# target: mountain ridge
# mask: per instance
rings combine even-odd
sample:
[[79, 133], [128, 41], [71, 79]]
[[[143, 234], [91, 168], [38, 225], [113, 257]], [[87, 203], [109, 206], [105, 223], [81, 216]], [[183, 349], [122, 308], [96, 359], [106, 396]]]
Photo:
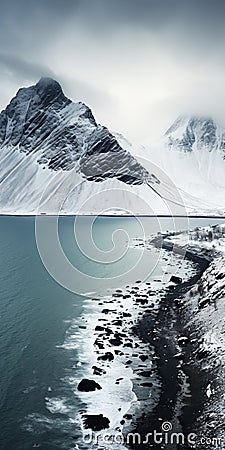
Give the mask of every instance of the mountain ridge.
[[[0, 145], [11, 145], [18, 148], [19, 151], [28, 154], [38, 151], [40, 147], [45, 148], [37, 162], [43, 166], [53, 170], [70, 170], [75, 167], [77, 159], [85, 152], [89, 157], [95, 153], [103, 153], [107, 151], [116, 152], [125, 152], [107, 128], [97, 124], [90, 108], [81, 102], [73, 102], [65, 96], [59, 83], [51, 78], [41, 78], [36, 85], [26, 88], [20, 89], [7, 107], [0, 115], [0, 124], [1, 134]], [[147, 172], [136, 163], [136, 171], [140, 178], [139, 182], [143, 182], [144, 176], [148, 177]], [[111, 171], [111, 175], [122, 177], [124, 170], [121, 165], [117, 168], [122, 174]], [[97, 172], [96, 176], [100, 176], [99, 167], [96, 167]], [[51, 151], [52, 147], [54, 147], [53, 156]], [[102, 172], [102, 176], [106, 175]]]
[[[97, 123], [90, 108], [82, 102], [74, 102], [65, 96], [59, 83], [51, 78], [41, 78], [35, 85], [19, 89], [15, 96], [0, 114], [0, 182], [1, 186], [0, 213], [10, 213], [35, 214], [40, 208], [40, 200], [44, 198], [44, 210], [49, 214], [56, 214], [61, 207], [59, 203], [65, 194], [64, 213], [72, 214], [81, 213], [95, 213], [99, 210], [115, 211], [119, 208], [123, 209], [125, 214], [155, 214], [167, 213], [175, 203], [184, 212], [186, 202], [189, 210], [195, 211], [198, 204], [198, 198], [194, 198], [195, 193], [183, 190], [182, 195], [176, 187], [176, 179], [170, 180], [165, 174], [168, 168], [155, 162], [154, 157], [147, 149], [147, 163], [141, 159], [136, 147], [131, 145], [122, 135], [112, 133], [105, 127]], [[196, 129], [197, 122], [190, 124], [190, 119], [187, 124], [190, 140], [185, 144], [183, 133], [187, 133], [187, 129], [182, 131], [179, 121], [168, 130], [164, 137], [164, 147], [179, 149], [190, 154], [194, 148], [190, 127]], [[206, 197], [200, 206], [207, 211], [214, 209]], [[68, 174], [70, 179], [67, 187], [72, 193], [60, 192]], [[191, 143], [193, 148], [187, 150], [187, 145]], [[208, 129], [203, 133], [205, 138]], [[121, 194], [116, 194], [116, 189]]]
[[217, 150], [221, 150], [221, 153], [224, 159], [225, 157], [225, 128], [219, 127], [216, 123], [211, 117], [203, 116], [179, 116], [172, 125], [166, 132], [163, 137], [168, 138], [168, 143], [170, 146], [174, 146], [181, 149], [185, 151], [193, 151], [194, 148], [202, 150], [204, 147], [210, 151]]

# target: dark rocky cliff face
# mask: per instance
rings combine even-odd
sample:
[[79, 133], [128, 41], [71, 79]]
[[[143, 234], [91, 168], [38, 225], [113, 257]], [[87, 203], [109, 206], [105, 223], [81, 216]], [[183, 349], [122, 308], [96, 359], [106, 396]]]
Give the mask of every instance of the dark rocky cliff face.
[[35, 86], [20, 89], [5, 110], [0, 114], [1, 145], [10, 143], [14, 146], [20, 144], [21, 150], [31, 150], [32, 146], [28, 143], [37, 139], [39, 135], [46, 136], [46, 131], [47, 127], [49, 135], [54, 124], [54, 119], [57, 111], [71, 102], [65, 97], [59, 84], [54, 80], [43, 78]]
[[59, 83], [49, 78], [42, 78], [36, 85], [20, 89], [7, 107], [0, 115], [0, 147], [9, 146], [15, 147], [15, 151], [19, 151], [29, 155], [37, 153], [37, 163], [53, 171], [62, 170], [71, 170], [78, 164], [83, 175], [90, 181], [102, 181], [106, 179], [115, 177], [121, 181], [130, 184], [141, 184], [146, 180], [151, 180], [151, 175], [126, 151], [120, 146], [116, 139], [107, 128], [97, 124], [91, 110], [83, 102], [74, 103], [65, 96]]

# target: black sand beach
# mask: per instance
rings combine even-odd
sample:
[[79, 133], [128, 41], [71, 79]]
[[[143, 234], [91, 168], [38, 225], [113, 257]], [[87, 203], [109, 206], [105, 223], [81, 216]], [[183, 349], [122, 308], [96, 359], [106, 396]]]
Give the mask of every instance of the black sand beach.
[[[156, 407], [151, 411], [145, 411], [134, 426], [133, 433], [138, 433], [142, 436], [141, 443], [136, 440], [135, 442], [129, 441], [129, 445], [134, 449], [145, 449], [150, 448], [183, 449], [190, 448], [187, 442], [180, 444], [162, 441], [158, 445], [151, 436], [146, 440], [146, 435], [156, 430], [159, 434], [163, 432], [164, 423], [170, 422], [171, 433], [182, 433], [186, 437], [191, 433], [197, 433], [196, 424], [196, 419], [199, 415], [204, 405], [206, 387], [208, 383], [206, 375], [198, 371], [192, 360], [192, 354], [194, 350], [194, 345], [184, 331], [185, 321], [182, 309], [182, 297], [199, 279], [208, 266], [210, 261], [209, 257], [200, 257], [194, 253], [188, 251], [185, 256], [196, 264], [196, 274], [186, 281], [176, 285], [173, 290], [167, 289], [167, 293], [161, 300], [157, 317], [153, 316], [150, 311], [146, 313], [134, 329], [134, 333], [145, 342], [154, 347], [157, 359], [157, 372], [161, 382], [161, 391], [159, 400]], [[160, 242], [164, 249], [171, 251], [173, 249], [164, 242]]]

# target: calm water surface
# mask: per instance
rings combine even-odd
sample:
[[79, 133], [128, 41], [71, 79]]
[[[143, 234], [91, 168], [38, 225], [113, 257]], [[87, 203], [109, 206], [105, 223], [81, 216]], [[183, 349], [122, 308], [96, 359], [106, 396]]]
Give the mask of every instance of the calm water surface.
[[[85, 297], [68, 291], [51, 278], [42, 263], [36, 247], [34, 218], [0, 217], [0, 375], [0, 397], [1, 419], [0, 448], [6, 450], [24, 450], [38, 447], [44, 450], [69, 449], [73, 447], [73, 440], [79, 433], [76, 418], [77, 413], [83, 406], [81, 401], [74, 393], [73, 384], [66, 381], [72, 370], [75, 377], [78, 358], [76, 345], [71, 345], [70, 354], [66, 349], [65, 343], [68, 338], [68, 332], [74, 320], [78, 321], [84, 313]], [[64, 251], [71, 262], [88, 275], [86, 286], [78, 286], [81, 280], [77, 280], [78, 292], [87, 292], [94, 291], [96, 295], [107, 293], [107, 289], [117, 288], [133, 282], [138, 278], [151, 280], [162, 275], [162, 265], [154, 251], [143, 251], [140, 260], [140, 249], [136, 248], [127, 249], [128, 240], [143, 236], [143, 229], [150, 235], [159, 230], [159, 224], [155, 219], [149, 218], [142, 219], [142, 224], [131, 218], [98, 218], [92, 229], [93, 240], [89, 239], [91, 218], [79, 218], [77, 242], [74, 238], [74, 218], [61, 218], [59, 222], [59, 234]], [[219, 223], [220, 219], [190, 219], [190, 227]], [[160, 218], [161, 231], [174, 228], [172, 220]], [[177, 219], [176, 229], [188, 228], [185, 219]], [[59, 400], [50, 402], [54, 392], [54, 398]], [[86, 306], [85, 314], [89, 313]], [[52, 219], [42, 218], [46, 221]]]

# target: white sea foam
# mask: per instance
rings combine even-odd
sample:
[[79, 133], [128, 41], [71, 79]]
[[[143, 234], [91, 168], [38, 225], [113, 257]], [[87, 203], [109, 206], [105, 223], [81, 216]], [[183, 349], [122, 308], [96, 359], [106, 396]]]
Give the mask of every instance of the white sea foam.
[[66, 398], [52, 398], [46, 397], [45, 400], [45, 404], [47, 409], [53, 414], [57, 413], [66, 414], [71, 410], [66, 404]]
[[[99, 302], [87, 298], [84, 303], [84, 311], [83, 322], [87, 328], [78, 328], [81, 325], [80, 318], [74, 320], [67, 332], [63, 348], [69, 350], [75, 347], [78, 353], [79, 367], [79, 371], [75, 370], [74, 376], [67, 377], [67, 382], [74, 387], [74, 394], [79, 396], [80, 400], [86, 405], [85, 412], [88, 415], [95, 415], [102, 414], [110, 420], [110, 427], [107, 432], [113, 435], [123, 428], [120, 422], [125, 414], [129, 411], [132, 405], [138, 406], [137, 398], [133, 390], [133, 382], [135, 375], [130, 365], [126, 365], [126, 361], [133, 358], [132, 353], [143, 350], [149, 351], [144, 344], [136, 338], [133, 337], [133, 344], [139, 346], [138, 350], [134, 348], [126, 347], [114, 347], [110, 345], [107, 338], [103, 339], [104, 349], [99, 349], [95, 345], [95, 341], [100, 333], [95, 331], [97, 325], [108, 327], [113, 331], [125, 332], [125, 340], [130, 337], [130, 329], [138, 316], [139, 306], [135, 305], [132, 297], [126, 299], [114, 298], [111, 304], [112, 296], [101, 298]], [[90, 378], [99, 383], [102, 389], [94, 392], [81, 392], [77, 391], [77, 385], [82, 378]], [[98, 357], [108, 351], [113, 352], [119, 348], [125, 355], [115, 357], [113, 361], [98, 361]], [[118, 318], [118, 313], [126, 311], [133, 315], [123, 321], [123, 331], [111, 323]], [[99, 376], [93, 374], [92, 365], [100, 367], [107, 372]], [[124, 445], [115, 443], [113, 448], [118, 449], [122, 449]], [[103, 308], [110, 310], [109, 314], [102, 313]], [[136, 364], [140, 364], [139, 358]], [[81, 417], [81, 426], [82, 428], [82, 415]], [[152, 297], [150, 302], [154, 301]], [[83, 431], [85, 435], [84, 427]]]
[[[131, 329], [138, 319], [140, 314], [144, 312], [145, 307], [136, 302], [135, 295], [131, 294], [129, 298], [115, 297], [113, 290], [110, 295], [97, 299], [85, 298], [83, 305], [83, 316], [72, 319], [63, 343], [59, 347], [68, 353], [71, 363], [71, 367], [67, 372], [62, 380], [65, 385], [69, 387], [69, 392], [73, 392], [74, 398], [70, 397], [68, 403], [67, 398], [46, 398], [46, 407], [53, 414], [60, 413], [66, 415], [71, 424], [79, 422], [84, 437], [87, 431], [84, 426], [83, 415], [97, 415], [101, 414], [109, 419], [109, 429], [102, 431], [103, 435], [107, 431], [111, 436], [123, 431], [123, 421], [125, 413], [136, 413], [139, 406], [139, 402], [133, 388], [142, 380], [137, 374], [137, 369], [144, 368], [151, 369], [152, 363], [149, 357], [147, 362], [142, 364], [139, 354], [152, 355], [149, 347], [132, 334]], [[149, 289], [154, 292], [149, 298], [151, 309], [157, 311], [159, 303], [158, 290], [168, 285], [175, 266], [177, 267], [177, 261], [170, 261], [165, 251], [165, 260], [159, 269], [162, 276], [162, 269], [167, 272], [164, 277], [163, 281], [151, 279], [151, 284], [136, 284], [139, 288], [139, 296], [146, 295]], [[101, 385], [101, 389], [93, 392], [81, 392], [77, 389], [79, 382], [84, 378], [92, 379]], [[121, 346], [114, 346], [109, 341], [116, 332], [123, 333]], [[83, 449], [90, 448], [108, 448], [106, 443], [88, 446], [84, 441], [77, 444]], [[107, 352], [111, 352], [115, 355], [113, 361], [104, 361], [97, 359]], [[124, 445], [113, 442], [108, 445], [114, 450], [124, 450]], [[186, 264], [182, 263], [177, 273], [185, 279]], [[93, 365], [104, 371], [99, 375], [93, 373]], [[154, 405], [154, 396], [149, 393], [148, 405]], [[126, 294], [133, 289], [132, 285], [118, 294]], [[129, 430], [129, 421], [125, 421], [125, 430]], [[111, 330], [112, 334], [106, 334], [105, 328]], [[117, 322], [113, 324], [114, 320], [121, 320], [122, 326]], [[157, 389], [157, 380], [151, 379]], [[100, 326], [104, 329], [96, 330], [96, 326]], [[96, 344], [95, 339], [99, 340], [100, 346]], [[122, 316], [128, 312], [130, 316]], [[128, 342], [132, 347], [126, 346]], [[118, 356], [118, 351], [123, 352]], [[154, 273], [154, 279], [158, 274]]]

